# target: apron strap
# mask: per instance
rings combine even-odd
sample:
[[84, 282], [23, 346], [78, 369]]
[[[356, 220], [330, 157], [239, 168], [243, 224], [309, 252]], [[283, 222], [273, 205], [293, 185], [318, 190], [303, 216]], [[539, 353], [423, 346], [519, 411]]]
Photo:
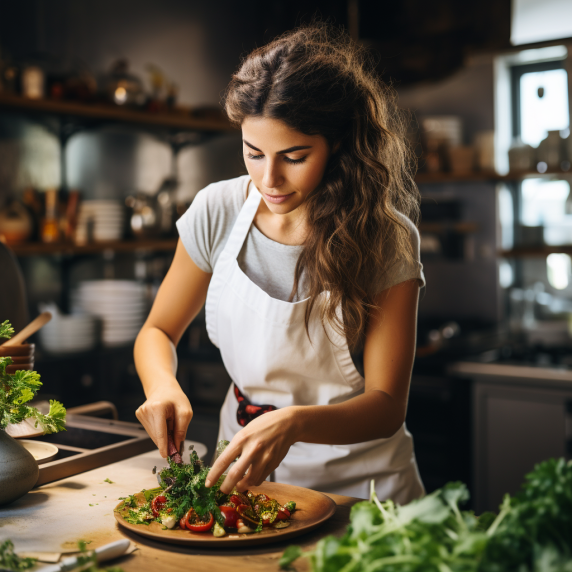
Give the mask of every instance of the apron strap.
[[240, 211], [224, 248], [223, 253], [231, 259], [236, 259], [240, 252], [247, 236], [259, 206], [261, 198], [260, 194], [254, 185], [250, 185], [251, 181], [249, 180], [247, 188], [250, 188], [249, 195]]

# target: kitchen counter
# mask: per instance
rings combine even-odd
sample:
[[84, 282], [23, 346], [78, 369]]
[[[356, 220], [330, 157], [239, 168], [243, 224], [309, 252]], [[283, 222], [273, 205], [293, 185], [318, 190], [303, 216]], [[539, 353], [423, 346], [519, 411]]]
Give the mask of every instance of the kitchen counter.
[[[338, 505], [335, 515], [316, 530], [286, 542], [241, 549], [194, 549], [155, 542], [120, 528], [115, 519], [113, 509], [119, 503], [118, 499], [145, 488], [150, 489], [157, 486], [156, 476], [151, 471], [154, 465], [161, 467], [166, 463], [155, 450], [150, 452], [39, 487], [6, 507], [0, 507], [0, 540], [11, 539], [14, 543], [16, 553], [45, 552], [75, 553], [78, 540], [90, 541], [88, 548], [92, 549], [122, 538], [128, 538], [139, 547], [134, 553], [107, 564], [120, 566], [125, 572], [171, 572], [179, 572], [185, 569], [214, 572], [231, 570], [235, 572], [279, 571], [278, 560], [286, 547], [295, 543], [307, 548], [314, 546], [319, 539], [329, 534], [341, 535], [349, 521], [349, 510], [359, 499], [336, 495], [329, 495]], [[303, 564], [296, 566], [299, 571], [307, 569]]]
[[532, 365], [524, 365], [516, 363], [485, 363], [477, 361], [468, 360], [455, 362], [448, 365], [447, 373], [459, 376], [486, 381], [500, 380], [504, 383], [521, 385], [536, 386], [541, 382], [543, 387], [551, 387], [565, 389], [572, 389], [572, 371], [567, 367], [563, 367]]

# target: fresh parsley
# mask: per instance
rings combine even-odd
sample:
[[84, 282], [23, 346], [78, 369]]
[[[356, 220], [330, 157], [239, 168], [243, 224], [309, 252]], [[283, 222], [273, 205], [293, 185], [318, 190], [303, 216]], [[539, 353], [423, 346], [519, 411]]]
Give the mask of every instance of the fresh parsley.
[[192, 506], [201, 518], [210, 511], [221, 526], [225, 521], [217, 502], [224, 494], [219, 491], [224, 479], [223, 475], [210, 489], [204, 485], [210, 468], [204, 465], [194, 450], [190, 454], [190, 463], [178, 465], [169, 458], [169, 467], [160, 471], [159, 476], [165, 487], [171, 486], [171, 489], [163, 493], [167, 499], [166, 508], [172, 508], [178, 520], [185, 515]]
[[[14, 546], [12, 540], [6, 540], [0, 544], [0, 568], [16, 571], [23, 571], [34, 567], [37, 559], [21, 557], [14, 553]], [[6, 322], [0, 325], [0, 337], [7, 337], [2, 335], [2, 327], [7, 323]]]
[[[26, 404], [33, 399], [41, 386], [40, 375], [34, 371], [18, 370], [13, 375], [6, 372], [7, 366], [13, 363], [11, 357], [0, 357], [0, 430], [4, 430], [10, 424], [16, 424], [30, 418], [35, 420], [35, 427], [39, 425], [45, 434], [53, 433], [65, 430], [66, 410], [60, 402], [53, 400], [49, 400], [50, 406], [48, 414], [42, 414], [34, 407]], [[5, 321], [0, 326], [0, 338], [10, 338], [14, 331], [9, 322]]]
[[553, 459], [540, 464], [528, 475], [521, 491], [513, 497], [506, 494], [498, 514], [486, 513], [477, 518], [472, 512], [460, 510], [459, 506], [468, 499], [469, 494], [465, 484], [455, 482], [405, 506], [397, 506], [390, 500], [383, 502], [378, 500], [372, 485], [371, 500], [354, 504], [350, 514], [350, 524], [341, 539], [331, 536], [321, 539], [314, 550], [303, 552], [300, 547], [290, 546], [283, 554], [280, 560], [281, 568], [289, 568], [301, 555], [309, 560], [313, 572], [332, 572], [341, 570], [355, 572], [372, 572], [384, 570], [395, 572], [572, 572], [572, 462]]

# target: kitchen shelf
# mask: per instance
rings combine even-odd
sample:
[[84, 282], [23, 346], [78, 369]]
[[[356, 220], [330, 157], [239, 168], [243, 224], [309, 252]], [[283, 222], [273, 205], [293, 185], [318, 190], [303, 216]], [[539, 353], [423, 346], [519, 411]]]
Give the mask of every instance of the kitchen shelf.
[[460, 234], [470, 234], [478, 231], [478, 226], [476, 223], [468, 222], [453, 222], [449, 223], [445, 222], [423, 222], [419, 224], [419, 231], [424, 232], [438, 234], [449, 232]]
[[121, 252], [156, 251], [175, 252], [177, 241], [176, 237], [168, 239], [152, 239], [125, 241], [103, 242], [94, 242], [83, 245], [78, 245], [71, 243], [25, 243], [14, 245], [10, 245], [11, 250], [18, 256], [64, 255], [80, 255], [97, 254], [107, 252]]
[[193, 117], [191, 112], [182, 110], [169, 112], [153, 113], [138, 110], [103, 104], [88, 104], [75, 102], [43, 99], [36, 100], [2, 93], [0, 97], [0, 110], [11, 110], [37, 114], [48, 114], [92, 121], [124, 123], [153, 128], [165, 128], [171, 130], [208, 132], [213, 133], [234, 131], [235, 129], [226, 119]]
[[492, 182], [515, 181], [521, 180], [525, 178], [564, 176], [572, 177], [572, 170], [565, 171], [561, 170], [550, 170], [543, 173], [536, 171], [525, 171], [511, 172], [506, 175], [500, 175], [493, 171], [479, 171], [463, 173], [441, 172], [429, 173], [425, 172], [417, 173], [415, 180], [417, 184], [435, 184], [465, 182]]
[[572, 245], [548, 246], [543, 246], [517, 247], [509, 250], [503, 250], [499, 252], [499, 256], [506, 258], [535, 257], [545, 257], [550, 254], [557, 253], [572, 255]]

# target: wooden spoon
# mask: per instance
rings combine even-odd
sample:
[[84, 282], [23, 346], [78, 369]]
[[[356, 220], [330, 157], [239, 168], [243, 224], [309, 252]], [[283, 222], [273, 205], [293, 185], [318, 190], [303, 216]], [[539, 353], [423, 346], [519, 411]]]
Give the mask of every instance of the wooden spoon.
[[22, 344], [29, 337], [40, 329], [52, 319], [52, 313], [45, 311], [38, 316], [18, 333], [13, 337], [2, 344], [4, 346], [13, 346]]

